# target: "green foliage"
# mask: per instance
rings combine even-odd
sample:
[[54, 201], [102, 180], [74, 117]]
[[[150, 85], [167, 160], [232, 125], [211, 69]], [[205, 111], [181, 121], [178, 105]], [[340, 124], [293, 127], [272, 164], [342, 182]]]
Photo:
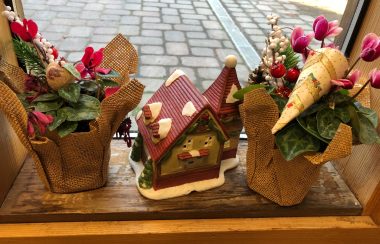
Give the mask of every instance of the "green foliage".
[[14, 50], [17, 57], [20, 62], [24, 65], [25, 65], [26, 69], [36, 75], [45, 75], [45, 67], [43, 63], [39, 57], [36, 49], [26, 42], [23, 41], [17, 38], [14, 38], [13, 41]]
[[277, 105], [280, 112], [282, 112], [282, 111], [284, 108], [288, 100], [288, 99], [281, 97], [275, 94], [271, 94], [272, 99], [274, 100]]
[[108, 74], [104, 74], [98, 73], [96, 74], [103, 79], [110, 78], [115, 78], [120, 77], [120, 75], [117, 71], [113, 70], [111, 70]]
[[334, 136], [341, 122], [335, 115], [335, 111], [329, 108], [327, 108], [320, 111], [316, 114], [317, 126], [318, 131], [319, 135], [326, 139], [327, 139], [331, 140]]
[[78, 102], [80, 95], [80, 85], [76, 83], [72, 83], [59, 89], [58, 92], [59, 96], [66, 100], [66, 101], [74, 103]]
[[299, 56], [298, 54], [294, 52], [291, 46], [292, 45], [287, 45], [289, 46], [285, 49], [286, 50], [279, 55], [286, 55], [286, 58], [284, 62], [284, 67], [285, 65], [286, 69], [289, 69], [297, 66], [297, 65], [300, 61]]
[[65, 122], [58, 127], [57, 132], [60, 137], [64, 137], [68, 135], [76, 130], [78, 125], [78, 122], [65, 121]]
[[76, 78], [79, 79], [81, 78], [81, 76], [77, 69], [76, 69], [72, 63], [67, 63], [62, 67], [64, 68]]
[[141, 159], [141, 157], [143, 149], [143, 139], [140, 133], [138, 133], [138, 135], [135, 139], [134, 143], [132, 147], [131, 155], [131, 159], [136, 162], [139, 162]]
[[153, 184], [153, 166], [152, 161], [150, 158], [144, 165], [144, 169], [140, 175], [138, 179], [138, 181], [140, 188], [147, 189], [148, 189], [152, 188]]
[[233, 94], [233, 96], [235, 99], [242, 100], [244, 99], [244, 95], [249, 92], [255, 89], [261, 88], [265, 88], [267, 86], [260, 84], [252, 84], [254, 85], [250, 85], [239, 90]]

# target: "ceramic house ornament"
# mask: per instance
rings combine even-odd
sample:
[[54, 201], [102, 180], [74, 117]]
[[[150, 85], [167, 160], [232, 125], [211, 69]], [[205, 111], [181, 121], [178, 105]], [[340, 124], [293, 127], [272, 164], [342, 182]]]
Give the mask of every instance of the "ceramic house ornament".
[[136, 183], [139, 191], [145, 197], [158, 200], [186, 195], [193, 191], [202, 191], [217, 187], [224, 183], [224, 172], [239, 165], [236, 156], [237, 142], [242, 128], [238, 111], [239, 102], [231, 99], [229, 95], [240, 88], [235, 69], [237, 57], [231, 56], [226, 59], [226, 64], [219, 76], [204, 94], [200, 93], [183, 71], [177, 70], [170, 76], [149, 100], [136, 117], [139, 132], [130, 155], [130, 164], [136, 174]]

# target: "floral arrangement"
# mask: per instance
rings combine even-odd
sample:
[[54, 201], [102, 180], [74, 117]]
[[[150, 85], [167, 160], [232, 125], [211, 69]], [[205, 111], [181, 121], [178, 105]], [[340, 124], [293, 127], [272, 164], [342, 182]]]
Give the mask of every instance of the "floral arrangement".
[[103, 48], [96, 51], [91, 47], [87, 47], [81, 60], [75, 63], [69, 63], [63, 57], [59, 57], [59, 53], [56, 47], [42, 36], [38, 31], [38, 26], [33, 20], [21, 19], [8, 6], [2, 13], [10, 22], [10, 26], [11, 30], [14, 35], [13, 44], [16, 55], [23, 68], [27, 71], [27, 75], [25, 79], [23, 92], [17, 95], [28, 113], [28, 133], [31, 138], [37, 139], [48, 131], [56, 131], [61, 138], [73, 132], [89, 131], [89, 122], [99, 116], [100, 112], [100, 102], [106, 97], [110, 96], [119, 89], [119, 84], [112, 79], [120, 76], [118, 73], [111, 69], [101, 67], [103, 56]]
[[[292, 160], [297, 156], [307, 152], [321, 152], [325, 150], [333, 138], [340, 124], [343, 123], [352, 127], [353, 143], [372, 144], [376, 143], [380, 144], [380, 138], [375, 130], [378, 124], [378, 116], [375, 111], [363, 106], [356, 98], [364, 89], [369, 84], [374, 88], [380, 89], [380, 70], [375, 69], [370, 72], [367, 80], [357, 92], [350, 91], [361, 77], [361, 71], [354, 69], [359, 61], [371, 62], [380, 57], [380, 37], [373, 33], [367, 34], [362, 41], [361, 54], [349, 68], [347, 60], [338, 48], [332, 43], [326, 44], [326, 39], [340, 34], [342, 30], [338, 25], [338, 21], [329, 21], [323, 16], [318, 16], [313, 23], [313, 32], [306, 35], [301, 27], [294, 27], [289, 40], [282, 32], [287, 27], [280, 27], [278, 23], [279, 17], [275, 15], [268, 15], [267, 19], [271, 29], [266, 40], [266, 46], [263, 50], [261, 64], [249, 75], [249, 83], [246, 87], [234, 94], [235, 99], [244, 99], [244, 94], [254, 89], [265, 88], [276, 103], [281, 113], [280, 117], [272, 129], [277, 147], [286, 160]], [[320, 49], [314, 49], [309, 46], [313, 39], [320, 42]], [[305, 62], [302, 70], [299, 66], [301, 57]]]

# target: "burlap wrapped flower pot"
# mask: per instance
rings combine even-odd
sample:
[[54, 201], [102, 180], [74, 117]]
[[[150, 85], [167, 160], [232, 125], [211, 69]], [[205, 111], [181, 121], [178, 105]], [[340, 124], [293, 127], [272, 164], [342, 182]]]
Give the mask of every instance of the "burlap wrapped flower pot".
[[[3, 81], [0, 81], [0, 111], [5, 114], [20, 140], [27, 149], [34, 160], [37, 172], [48, 190], [57, 193], [69, 193], [95, 189], [104, 186], [107, 180], [111, 140], [121, 122], [129, 111], [133, 110], [139, 103], [143, 94], [144, 86], [134, 79], [129, 81], [129, 74], [137, 71], [137, 55], [132, 45], [125, 39], [119, 35], [106, 47], [104, 63], [119, 72], [122, 76], [117, 80], [121, 85], [120, 89], [113, 95], [104, 99], [101, 103], [101, 111], [100, 116], [89, 124], [90, 131], [73, 133], [61, 138], [54, 132], [49, 133], [45, 136], [36, 140], [28, 138], [27, 129], [27, 113], [15, 93], [22, 91], [23, 77], [19, 68], [1, 64], [2, 77]], [[111, 62], [113, 53], [117, 54], [117, 61]]]
[[352, 143], [352, 138], [351, 127], [344, 124], [340, 125], [334, 137], [326, 149], [323, 153], [316, 153], [299, 156], [289, 161], [285, 160], [275, 145], [275, 138], [270, 131], [279, 118], [279, 111], [277, 106], [269, 94], [263, 89], [256, 89], [244, 95], [244, 101], [240, 106], [240, 112], [248, 139], [247, 161], [247, 182], [249, 187], [253, 190], [272, 201], [282, 206], [289, 206], [299, 204], [304, 198], [319, 175], [320, 169], [323, 163], [336, 159], [346, 157], [351, 153]]

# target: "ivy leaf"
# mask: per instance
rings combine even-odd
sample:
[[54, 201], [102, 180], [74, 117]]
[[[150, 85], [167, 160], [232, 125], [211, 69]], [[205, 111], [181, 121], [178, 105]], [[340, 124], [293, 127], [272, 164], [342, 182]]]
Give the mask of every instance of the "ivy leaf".
[[67, 63], [62, 67], [64, 68], [76, 78], [79, 79], [81, 78], [81, 76], [77, 69], [76, 69], [72, 63]]
[[58, 92], [59, 96], [70, 102], [77, 103], [80, 95], [80, 85], [76, 83], [72, 83], [59, 89]]
[[337, 107], [334, 109], [334, 113], [336, 117], [340, 119], [343, 123], [348, 123], [350, 120], [350, 115], [348, 110], [347, 107]]
[[360, 126], [359, 139], [361, 143], [366, 144], [372, 144], [376, 143], [380, 144], [380, 137], [379, 137], [375, 128], [372, 123], [367, 117], [360, 113], [358, 115]]
[[265, 86], [260, 84], [253, 84], [239, 90], [233, 94], [233, 96], [235, 99], [242, 100], [244, 99], [244, 94], [245, 94], [255, 89], [264, 88], [265, 88]]
[[64, 107], [63, 109], [62, 107], [62, 112], [65, 114], [67, 122], [68, 121], [75, 121], [92, 120], [98, 117], [100, 113], [100, 109], [96, 110], [84, 107], [85, 108], [74, 109], [76, 108], [68, 107]]
[[80, 87], [85, 90], [90, 92], [94, 92], [97, 91], [98, 87], [95, 81], [89, 80], [90, 81], [85, 80], [87, 81], [81, 81], [80, 83]]
[[365, 107], [361, 106], [363, 105], [358, 104], [357, 106], [356, 104], [357, 109], [358, 109], [360, 114], [366, 117], [372, 124], [375, 128], [378, 126], [378, 117], [376, 111], [373, 110], [369, 108]]
[[319, 134], [323, 137], [327, 139], [332, 139], [334, 136], [341, 122], [338, 118], [335, 117], [335, 115], [334, 110], [330, 109], [329, 107], [318, 112], [316, 117], [317, 119], [317, 127]]
[[109, 79], [102, 79], [100, 82], [103, 87], [116, 87], [121, 85], [119, 83]]
[[81, 94], [79, 98], [77, 105], [76, 103], [76, 108], [88, 108], [94, 110], [98, 110], [100, 106], [100, 101], [95, 97], [84, 94]]
[[58, 99], [58, 100], [42, 102], [38, 102], [33, 104], [37, 111], [43, 112], [47, 112], [59, 109], [63, 104], [63, 100], [62, 99]]
[[330, 141], [326, 139], [321, 136], [318, 131], [317, 126], [317, 121], [315, 115], [310, 115], [305, 117], [303, 116], [299, 116], [297, 117], [297, 121], [301, 127], [315, 137], [324, 142], [328, 144], [329, 142]]
[[66, 121], [67, 116], [63, 111], [62, 109], [59, 109], [56, 116], [54, 116], [54, 120], [48, 127], [49, 130], [52, 131], [59, 127], [60, 125]]
[[62, 124], [62, 125], [58, 127], [57, 132], [58, 134], [61, 138], [66, 136], [75, 131], [78, 125], [78, 122], [73, 122], [67, 121]]
[[320, 141], [316, 138], [303, 130], [301, 126], [300, 127], [297, 123], [293, 123], [286, 127], [276, 134], [275, 137], [276, 144], [281, 153], [284, 158], [288, 161], [293, 159], [299, 155], [306, 152], [317, 152], [320, 148]]
[[98, 76], [102, 78], [115, 78], [120, 77], [120, 75], [117, 71], [113, 70], [112, 70], [107, 74], [102, 74], [98, 72], [97, 73]]
[[354, 106], [353, 105], [349, 105], [348, 107], [347, 105], [347, 109], [350, 115], [350, 124], [352, 128], [355, 135], [358, 136], [359, 136], [360, 130], [360, 123], [359, 119], [358, 114]]
[[37, 97], [37, 98], [33, 100], [34, 102], [45, 101], [52, 101], [57, 99], [60, 97], [57, 94], [53, 93], [48, 93], [41, 95]]

